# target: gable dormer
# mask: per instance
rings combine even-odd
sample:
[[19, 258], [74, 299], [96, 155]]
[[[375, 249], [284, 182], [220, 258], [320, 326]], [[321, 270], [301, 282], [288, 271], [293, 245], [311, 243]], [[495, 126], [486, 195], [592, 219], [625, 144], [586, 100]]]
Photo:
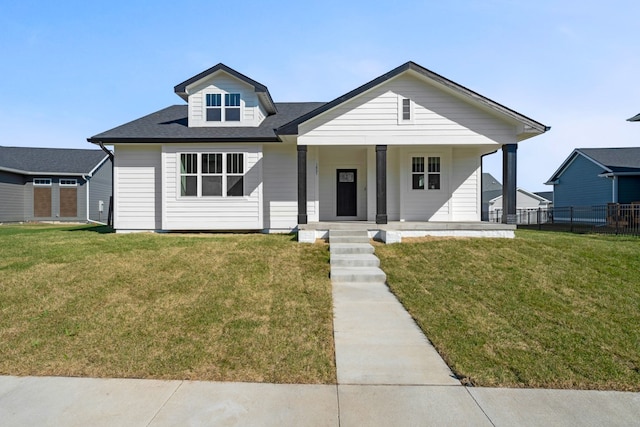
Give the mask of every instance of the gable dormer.
[[188, 103], [188, 127], [257, 127], [267, 116], [277, 113], [276, 108], [267, 87], [232, 69], [221, 63], [181, 83], [174, 88], [175, 93]]

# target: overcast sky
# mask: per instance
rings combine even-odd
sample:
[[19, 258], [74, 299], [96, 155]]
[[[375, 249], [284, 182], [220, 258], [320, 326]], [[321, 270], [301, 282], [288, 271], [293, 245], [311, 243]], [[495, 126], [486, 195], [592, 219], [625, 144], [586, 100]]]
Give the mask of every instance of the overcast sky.
[[[531, 191], [551, 190], [543, 184], [575, 147], [640, 146], [640, 124], [625, 121], [640, 111], [640, 1], [551, 0], [368, 1], [183, 1], [21, 1], [0, 0], [0, 145], [78, 148], [93, 148], [86, 138], [173, 104], [184, 103], [173, 93], [173, 86], [220, 62], [266, 85], [275, 101], [329, 101], [410, 60], [552, 128], [547, 134], [521, 142], [518, 152], [518, 186]], [[484, 169], [501, 181], [501, 157], [494, 155], [486, 158]]]

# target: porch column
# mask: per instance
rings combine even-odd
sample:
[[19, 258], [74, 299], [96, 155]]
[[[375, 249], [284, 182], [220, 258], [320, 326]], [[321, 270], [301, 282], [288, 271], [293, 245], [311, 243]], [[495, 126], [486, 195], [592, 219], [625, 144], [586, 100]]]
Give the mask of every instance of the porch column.
[[387, 179], [387, 145], [376, 145], [376, 224], [387, 224], [387, 185], [386, 187]]
[[503, 154], [503, 187], [502, 191], [503, 201], [503, 209], [502, 222], [508, 224], [516, 224], [517, 220], [516, 211], [516, 176], [517, 154], [517, 144], [506, 144], [502, 146]]
[[307, 145], [298, 145], [297, 147], [298, 187], [298, 224], [308, 224], [307, 211]]

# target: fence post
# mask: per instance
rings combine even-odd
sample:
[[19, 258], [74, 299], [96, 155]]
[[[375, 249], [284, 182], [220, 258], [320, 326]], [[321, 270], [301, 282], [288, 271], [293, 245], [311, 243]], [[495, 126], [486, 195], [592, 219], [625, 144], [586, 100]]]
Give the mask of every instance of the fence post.
[[538, 229], [541, 230], [541, 208], [538, 208], [537, 215], [537, 217]]
[[573, 232], [573, 206], [571, 206], [570, 209], [570, 232]]

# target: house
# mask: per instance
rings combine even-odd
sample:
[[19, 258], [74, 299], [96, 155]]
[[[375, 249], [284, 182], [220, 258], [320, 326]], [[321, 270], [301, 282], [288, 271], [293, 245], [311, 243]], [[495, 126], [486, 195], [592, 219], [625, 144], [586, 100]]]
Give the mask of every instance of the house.
[[604, 205], [608, 203], [629, 203], [640, 201], [640, 147], [629, 147], [627, 148], [580, 148], [573, 151], [548, 180], [546, 184], [553, 185], [554, 190], [553, 203], [555, 208], [568, 207]]
[[225, 65], [217, 65], [173, 87], [176, 94], [187, 103], [166, 108], [89, 138], [90, 143], [113, 146], [115, 158], [114, 173], [114, 224], [117, 231], [190, 230], [260, 230], [268, 232], [312, 231], [312, 224], [334, 221], [348, 222], [365, 221], [381, 226], [390, 222], [481, 222], [481, 156], [501, 149], [503, 153], [506, 188], [515, 215], [515, 173], [518, 142], [546, 132], [550, 128], [412, 62], [408, 62], [330, 102], [274, 102], [266, 86]]
[[[518, 186], [516, 198], [517, 221], [518, 225], [524, 223], [528, 224], [546, 220], [547, 216], [547, 209], [551, 207], [553, 201], [544, 197], [537, 193], [530, 192]], [[488, 201], [489, 219], [497, 222], [501, 222], [503, 207], [502, 201], [504, 196], [500, 195]], [[537, 216], [535, 210], [541, 210], [541, 219]]]
[[489, 202], [497, 197], [502, 195], [503, 188], [500, 182], [494, 177], [489, 173], [482, 173], [482, 184], [481, 182], [482, 193], [481, 197], [482, 207], [481, 217], [482, 221], [489, 221]]
[[101, 150], [18, 147], [0, 146], [0, 222], [44, 221], [97, 222], [106, 222], [111, 191], [111, 162], [108, 155]]
[[[503, 204], [502, 206], [503, 195], [502, 194], [503, 190], [502, 186], [495, 177], [488, 173], [482, 173], [482, 182], [483, 220], [498, 222], [502, 221]], [[518, 186], [516, 194], [516, 210], [518, 218], [517, 222], [522, 223], [524, 217], [527, 222], [531, 222], [527, 211], [535, 209], [541, 209], [545, 210], [552, 206], [553, 192], [539, 192], [541, 193], [530, 192]]]

